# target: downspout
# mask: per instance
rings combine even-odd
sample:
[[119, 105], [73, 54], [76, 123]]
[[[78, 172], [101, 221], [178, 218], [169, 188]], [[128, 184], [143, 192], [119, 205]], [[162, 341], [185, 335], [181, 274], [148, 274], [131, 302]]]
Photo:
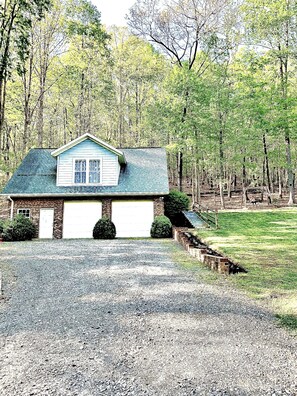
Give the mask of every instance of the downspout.
[[8, 199], [11, 203], [10, 220], [11, 219], [12, 221], [13, 217], [14, 207], [14, 202], [13, 200], [9, 195]]

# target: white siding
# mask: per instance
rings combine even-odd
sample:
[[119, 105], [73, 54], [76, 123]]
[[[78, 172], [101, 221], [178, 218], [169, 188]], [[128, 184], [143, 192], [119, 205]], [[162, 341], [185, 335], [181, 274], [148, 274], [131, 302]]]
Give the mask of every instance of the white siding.
[[117, 155], [114, 154], [90, 140], [85, 140], [74, 147], [59, 155], [57, 163], [58, 168], [57, 173], [57, 186], [67, 186], [74, 185], [73, 179], [74, 159], [101, 159], [102, 185], [109, 186], [117, 185], [119, 176], [120, 168]]

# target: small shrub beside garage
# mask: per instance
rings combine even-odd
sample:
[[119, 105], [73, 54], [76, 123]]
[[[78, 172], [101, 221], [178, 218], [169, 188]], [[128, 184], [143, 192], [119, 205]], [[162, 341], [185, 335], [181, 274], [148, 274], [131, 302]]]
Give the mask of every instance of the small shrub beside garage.
[[114, 239], [116, 235], [116, 228], [114, 224], [108, 217], [104, 216], [95, 224], [93, 231], [93, 238], [96, 239]]
[[179, 191], [173, 190], [168, 195], [164, 197], [164, 202], [165, 216], [167, 216], [174, 225], [178, 226], [182, 225], [181, 223], [183, 218], [182, 211], [187, 210], [188, 210], [189, 206], [189, 197], [184, 193]]
[[4, 222], [0, 227], [0, 232], [2, 228], [2, 237], [4, 241], [19, 241], [32, 240], [36, 233], [36, 228], [32, 221], [22, 215], [17, 215], [13, 220], [9, 220]]
[[2, 220], [0, 220], [0, 237], [1, 237], [3, 230], [5, 222]]
[[163, 215], [159, 216], [157, 216], [152, 224], [151, 231], [151, 237], [154, 238], [168, 238], [172, 237], [172, 226], [171, 222], [169, 218]]

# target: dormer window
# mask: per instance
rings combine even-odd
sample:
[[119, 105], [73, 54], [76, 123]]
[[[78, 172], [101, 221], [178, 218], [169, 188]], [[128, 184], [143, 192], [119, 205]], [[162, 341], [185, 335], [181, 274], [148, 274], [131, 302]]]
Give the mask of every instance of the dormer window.
[[74, 183], [78, 184], [85, 183], [86, 183], [86, 165], [87, 161], [85, 160], [75, 160], [75, 168]]
[[100, 184], [101, 182], [101, 160], [99, 159], [75, 159], [74, 168], [74, 184]]
[[100, 183], [100, 160], [89, 160], [89, 183]]
[[89, 190], [84, 187], [95, 186], [117, 186], [119, 182], [120, 173], [122, 165], [126, 165], [126, 161], [124, 153], [92, 135], [88, 133], [80, 137], [55, 150], [51, 153], [53, 157], [57, 158], [57, 172], [56, 185], [62, 187], [73, 186], [82, 187], [82, 189]]

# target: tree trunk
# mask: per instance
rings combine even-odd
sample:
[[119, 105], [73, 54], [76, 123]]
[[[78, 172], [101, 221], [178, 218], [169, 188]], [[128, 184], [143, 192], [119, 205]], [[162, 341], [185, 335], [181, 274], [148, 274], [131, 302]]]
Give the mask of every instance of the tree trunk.
[[278, 195], [281, 200], [282, 196], [282, 185], [281, 174], [281, 170], [282, 169], [278, 168]]
[[201, 199], [200, 182], [200, 176], [198, 164], [196, 159], [195, 164], [195, 169], [194, 167], [195, 173], [195, 185], [196, 201], [199, 205], [201, 203]]
[[[2, 21], [0, 32], [1, 51], [2, 55], [1, 54], [0, 75], [0, 152], [1, 150], [1, 144], [2, 140], [5, 117], [6, 88], [7, 84], [8, 75], [9, 55], [9, 51], [11, 43], [11, 34], [13, 30], [13, 26], [15, 19], [17, 16], [18, 5], [16, 2], [11, 8], [9, 14], [7, 14], [8, 10], [8, 4], [9, 3], [5, 2], [1, 5]], [[8, 16], [8, 21], [5, 20], [5, 15]], [[3, 142], [3, 151], [6, 145]]]
[[268, 203], [270, 204], [272, 203], [271, 196], [271, 190], [272, 190], [271, 186], [271, 182], [269, 165], [268, 152], [267, 148], [266, 137], [265, 133], [263, 133], [263, 140], [264, 158], [264, 168], [266, 173], [267, 185], [267, 193]]
[[81, 74], [80, 91], [78, 105], [78, 126], [77, 130], [76, 137], [78, 137], [84, 133], [84, 105], [85, 77], [84, 71], [83, 70]]
[[[25, 154], [27, 150], [28, 143], [30, 138], [30, 127], [32, 119], [31, 102], [32, 79], [33, 69], [33, 52], [31, 49], [29, 59], [28, 66], [27, 70], [24, 70], [22, 77], [23, 81], [24, 103], [23, 110], [24, 108], [24, 122], [23, 143], [23, 154]], [[33, 37], [31, 33], [31, 41], [33, 41]]]
[[[185, 137], [184, 138], [183, 133], [180, 139], [180, 140], [178, 156], [178, 187], [179, 191], [183, 191], [183, 148], [182, 148], [184, 143], [183, 141]], [[187, 88], [185, 91], [185, 104], [183, 110], [182, 120], [182, 124], [185, 122], [187, 114], [188, 107], [189, 91]]]
[[4, 133], [3, 128], [4, 130], [5, 109], [6, 95], [6, 87], [7, 83], [6, 79], [1, 80], [0, 78], [0, 153], [3, 146], [3, 150], [5, 145], [4, 142], [1, 148], [3, 133]]
[[247, 193], [247, 185], [246, 174], [245, 157], [243, 157], [242, 172], [242, 202], [244, 207], [248, 206], [247, 205], [247, 198], [248, 200]]
[[196, 198], [195, 183], [195, 166], [192, 162], [191, 173], [191, 186], [192, 202], [192, 208], [195, 202], [196, 202]]
[[92, 133], [92, 122], [93, 110], [93, 106], [92, 93], [93, 85], [92, 80], [89, 84], [88, 93], [88, 109], [87, 126], [85, 132]]
[[[283, 103], [283, 109], [286, 115], [288, 107], [287, 101], [288, 97], [288, 68], [289, 64], [288, 60], [289, 40], [289, 26], [287, 20], [286, 25], [285, 37], [287, 41], [283, 49], [280, 43], [278, 49], [280, 54], [279, 58], [280, 66], [280, 73], [281, 91]], [[287, 118], [285, 119], [284, 132], [286, 151], [287, 172], [288, 176], [288, 184], [289, 196], [288, 205], [293, 205], [294, 201], [294, 178], [292, 166], [291, 152], [290, 135], [289, 127]], [[283, 56], [284, 49], [286, 50]]]
[[6, 129], [5, 127], [5, 132], [3, 146], [4, 162], [6, 170], [5, 175], [6, 173], [6, 178], [8, 181], [10, 174], [10, 165], [11, 167], [10, 160], [10, 137], [11, 129], [7, 127]]
[[[219, 183], [220, 199], [221, 209], [225, 209], [224, 194], [224, 161], [223, 142], [223, 132], [222, 128], [220, 128], [219, 135], [219, 158], [220, 174]], [[222, 116], [220, 114], [220, 122], [223, 121], [221, 120]]]
[[294, 201], [294, 177], [292, 167], [291, 153], [290, 140], [289, 132], [287, 131], [286, 136], [285, 134], [286, 150], [287, 169], [288, 175], [288, 180], [289, 196], [288, 205], [293, 205]]
[[232, 196], [232, 173], [230, 172], [228, 179], [228, 199], [231, 200]]
[[40, 87], [40, 95], [38, 107], [37, 120], [38, 143], [38, 145], [41, 149], [43, 147], [44, 133], [44, 118], [43, 120], [44, 112], [44, 89], [42, 85]]
[[183, 155], [182, 151], [179, 150], [177, 157], [177, 161], [178, 179], [178, 190], [182, 192], [183, 190], [183, 186], [182, 182], [183, 176]]

